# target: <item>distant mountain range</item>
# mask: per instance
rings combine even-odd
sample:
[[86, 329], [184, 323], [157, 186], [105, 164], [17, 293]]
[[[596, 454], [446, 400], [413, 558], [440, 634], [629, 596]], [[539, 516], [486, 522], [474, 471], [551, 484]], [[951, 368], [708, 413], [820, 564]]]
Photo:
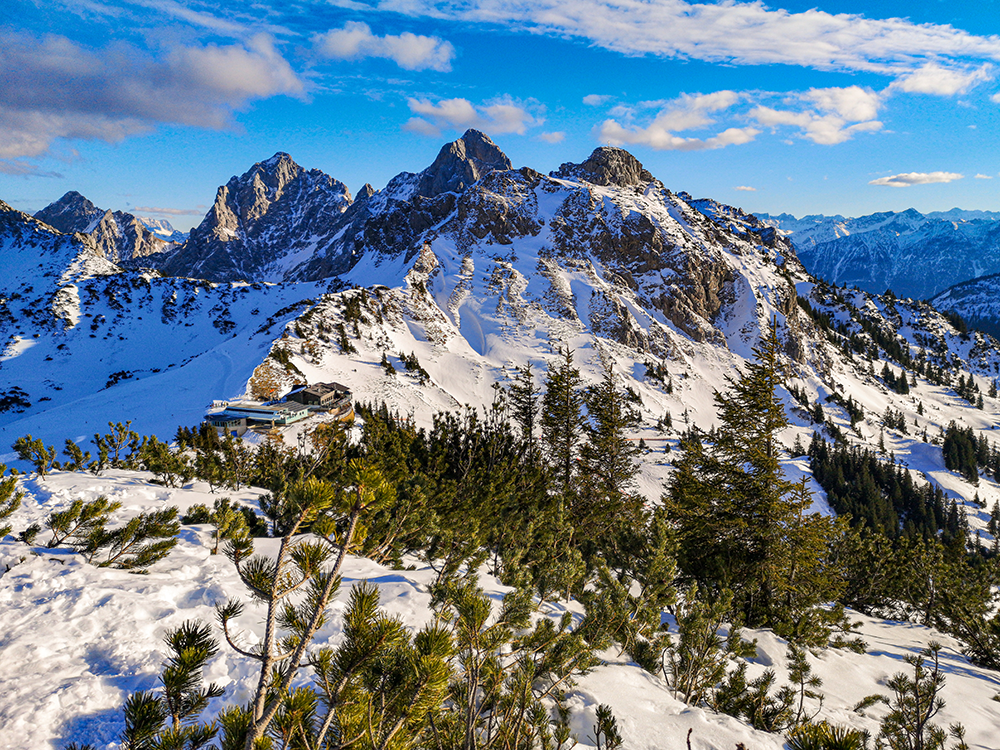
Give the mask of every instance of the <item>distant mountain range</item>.
[[799, 219], [787, 214], [774, 215], [758, 214], [758, 218], [790, 239], [803, 263], [812, 274], [829, 281], [877, 293], [890, 289], [899, 296], [925, 300], [956, 284], [984, 275], [1000, 273], [1000, 212], [954, 210], [924, 214], [911, 209], [901, 212], [883, 212], [855, 218], [839, 216], [807, 216]]
[[143, 225], [157, 236], [169, 242], [180, 243], [186, 241], [189, 235], [174, 228], [169, 221], [162, 219], [157, 219], [139, 216], [138, 219]]

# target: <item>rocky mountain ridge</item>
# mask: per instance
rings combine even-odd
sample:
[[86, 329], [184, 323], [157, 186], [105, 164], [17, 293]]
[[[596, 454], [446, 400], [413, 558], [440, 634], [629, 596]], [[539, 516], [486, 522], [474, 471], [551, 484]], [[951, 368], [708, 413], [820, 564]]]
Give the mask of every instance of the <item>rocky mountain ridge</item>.
[[78, 192], [69, 191], [56, 201], [35, 214], [35, 218], [64, 233], [83, 233], [91, 236], [98, 254], [115, 264], [130, 267], [154, 264], [156, 256], [170, 249], [171, 243], [155, 234], [137, 217], [125, 212], [100, 209]]
[[170, 222], [164, 219], [157, 219], [149, 217], [137, 217], [141, 223], [158, 237], [167, 241], [180, 244], [187, 240], [189, 234], [175, 229]]
[[241, 176], [234, 177], [218, 189], [215, 201], [204, 220], [190, 232], [187, 241], [157, 265], [165, 275], [208, 279], [214, 281], [279, 281], [290, 268], [309, 258], [331, 241], [336, 232], [340, 216], [353, 202], [344, 184], [318, 170], [305, 170], [284, 153], [279, 152], [266, 161], [258, 163]]
[[[737, 208], [671, 191], [626, 150], [601, 147], [579, 163], [567, 162], [548, 176], [526, 167], [516, 169], [487, 136], [473, 130], [444, 148], [428, 170], [397, 175], [381, 192], [366, 186], [353, 202], [343, 185], [317, 171], [305, 171], [282, 153], [222, 186], [217, 203], [190, 241], [167, 258], [180, 265], [184, 250], [195, 263], [184, 275], [209, 266], [213, 255], [249, 282], [124, 277], [120, 268], [106, 262], [89, 236], [60, 234], [22, 216], [22, 223], [76, 253], [53, 254], [36, 246], [34, 253], [89, 269], [86, 274], [57, 275], [44, 291], [30, 284], [31, 266], [25, 264], [25, 280], [2, 329], [11, 372], [32, 373], [66, 335], [85, 343], [92, 362], [107, 345], [133, 352], [103, 358], [139, 360], [154, 338], [167, 352], [185, 339], [195, 343], [162, 360], [177, 367], [206, 355], [247, 323], [226, 312], [238, 296], [255, 315], [284, 310], [271, 324], [290, 319], [303, 363], [278, 378], [327, 377], [372, 391], [371, 364], [386, 354], [418, 349], [439, 389], [421, 387], [423, 404], [441, 407], [489, 402], [489, 386], [510, 363], [543, 360], [562, 345], [588, 352], [588, 366], [598, 372], [602, 361], [617, 361], [631, 380], [642, 383], [642, 363], [677, 363], [678, 374], [699, 361], [713, 362], [700, 389], [721, 386], [730, 367], [748, 357], [766, 326], [776, 324], [792, 370], [820, 385], [838, 368], [854, 368], [830, 344], [815, 310], [827, 303], [782, 232]], [[889, 303], [864, 295], [823, 308], [857, 337], [876, 325], [890, 337], [901, 323], [884, 312]], [[366, 288], [371, 307], [368, 329], [343, 311], [352, 287]], [[329, 240], [301, 245], [302, 255], [282, 251], [286, 240], [321, 226]], [[907, 317], [928, 341], [943, 319], [915, 307]], [[68, 375], [49, 386], [33, 386], [40, 400], [64, 401], [57, 394], [72, 378]], [[954, 360], [985, 374], [993, 363], [954, 349]], [[356, 328], [371, 359], [357, 359], [346, 342]], [[260, 359], [247, 370], [245, 360], [237, 369], [245, 388]], [[434, 373], [465, 373], [456, 387]], [[277, 287], [249, 273], [285, 277]], [[208, 254], [194, 253], [199, 237], [208, 239]], [[45, 325], [31, 319], [30, 308], [44, 311]], [[401, 394], [378, 387], [378, 398], [394, 399]], [[190, 326], [211, 332], [190, 338]], [[100, 364], [98, 379], [113, 374]], [[228, 387], [212, 397], [233, 397]], [[162, 377], [146, 368], [145, 379]]]

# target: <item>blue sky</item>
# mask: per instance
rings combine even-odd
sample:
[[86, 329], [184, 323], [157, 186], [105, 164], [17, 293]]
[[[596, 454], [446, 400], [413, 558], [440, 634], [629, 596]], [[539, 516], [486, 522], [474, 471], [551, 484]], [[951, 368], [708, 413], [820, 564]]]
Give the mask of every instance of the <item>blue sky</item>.
[[565, 161], [581, 161], [599, 144], [619, 145], [630, 150], [669, 187], [766, 213], [859, 215], [884, 210], [1000, 209], [1000, 0], [909, 0], [758, 3], [673, 0], [300, 0], [212, 3], [190, 0], [5, 0], [0, 11], [0, 199], [32, 213], [69, 190], [78, 190], [100, 206], [166, 218], [183, 230], [200, 221], [220, 184], [280, 150], [345, 182], [353, 194], [366, 182], [379, 189], [399, 171], [419, 171], [431, 162], [441, 145], [473, 126], [487, 132], [517, 165], [549, 172]]

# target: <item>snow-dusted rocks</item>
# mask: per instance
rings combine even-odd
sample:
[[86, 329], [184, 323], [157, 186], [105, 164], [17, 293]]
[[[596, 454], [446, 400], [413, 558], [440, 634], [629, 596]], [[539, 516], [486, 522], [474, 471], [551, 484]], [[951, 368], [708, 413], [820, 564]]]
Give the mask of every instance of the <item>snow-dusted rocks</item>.
[[76, 191], [69, 191], [56, 201], [36, 213], [35, 217], [63, 233], [72, 233], [77, 232], [90, 233], [96, 226], [106, 212], [96, 207], [92, 202]]
[[159, 266], [166, 275], [208, 279], [214, 281], [279, 281], [288, 270], [311, 257], [330, 243], [337, 230], [338, 219], [353, 201], [345, 185], [318, 170], [304, 170], [287, 154], [279, 152], [218, 189], [214, 204], [200, 225], [191, 231], [187, 241]]
[[174, 228], [169, 221], [162, 219], [158, 219], [147, 217], [137, 217], [141, 223], [158, 237], [169, 242], [182, 243], [188, 238], [188, 234], [180, 231]]
[[566, 179], [579, 179], [599, 186], [642, 187], [653, 181], [653, 177], [632, 154], [622, 149], [613, 147], [601, 147], [594, 150], [590, 157], [581, 164], [565, 163], [551, 176]]
[[168, 241], [156, 235], [138, 218], [125, 212], [100, 209], [78, 192], [70, 191], [58, 200], [35, 214], [35, 218], [46, 223], [61, 232], [70, 234], [78, 232], [89, 235], [93, 239], [96, 252], [113, 263], [128, 267], [153, 264], [156, 256], [172, 247]]
[[512, 165], [509, 159], [489, 137], [480, 131], [469, 130], [459, 139], [443, 147], [432, 165], [420, 173], [414, 194], [431, 198], [446, 192], [460, 193], [493, 170], [504, 170], [511, 169]]

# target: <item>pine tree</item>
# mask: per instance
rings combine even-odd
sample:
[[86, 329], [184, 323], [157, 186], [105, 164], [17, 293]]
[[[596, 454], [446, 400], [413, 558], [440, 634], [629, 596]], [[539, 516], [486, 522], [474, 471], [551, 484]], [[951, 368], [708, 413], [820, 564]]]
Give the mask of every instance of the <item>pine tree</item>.
[[575, 538], [609, 552], [617, 541], [616, 537], [624, 530], [642, 525], [643, 501], [636, 491], [635, 477], [639, 469], [636, 459], [639, 449], [625, 434], [638, 425], [639, 416], [616, 384], [612, 368], [607, 366], [600, 383], [587, 389], [585, 394], [588, 416], [585, 426], [586, 441], [580, 449], [580, 489], [571, 506], [569, 519], [575, 528]]
[[[317, 632], [329, 616], [332, 597], [339, 587], [341, 567], [347, 554], [356, 545], [361, 517], [391, 503], [395, 494], [379, 471], [360, 461], [353, 461], [347, 477], [352, 490], [342, 494], [327, 482], [312, 478], [292, 484], [285, 493], [271, 499], [269, 515], [282, 535], [276, 558], [272, 560], [254, 554], [253, 539], [245, 536], [230, 540], [224, 551], [234, 564], [241, 579], [255, 598], [266, 605], [264, 638], [251, 652], [236, 644], [232, 622], [242, 614], [245, 606], [237, 599], [217, 606], [217, 615], [228, 643], [236, 651], [259, 662], [258, 685], [245, 717], [233, 716], [234, 727], [244, 726], [246, 750], [253, 750], [283, 709], [285, 697], [293, 681], [307, 661], [308, 651]], [[306, 589], [306, 596], [297, 604], [289, 603], [288, 596], [301, 589]], [[303, 541], [300, 537], [306, 527], [315, 535], [315, 541]]]
[[523, 442], [529, 450], [533, 450], [535, 443], [535, 429], [538, 415], [539, 403], [539, 391], [534, 383], [530, 363], [516, 369], [516, 374], [513, 380], [508, 386], [507, 391], [512, 418], [520, 429]]
[[191, 750], [206, 747], [215, 737], [217, 730], [214, 722], [205, 725], [198, 723], [197, 717], [207, 706], [210, 699], [220, 697], [225, 691], [214, 683], [202, 688], [202, 672], [207, 663], [218, 651], [209, 625], [187, 620], [178, 628], [168, 632], [165, 641], [173, 653], [165, 665], [160, 677], [164, 693], [142, 692], [131, 695], [124, 706], [125, 728], [121, 738], [124, 750], [144, 750], [148, 748], [173, 748]]
[[7, 468], [5, 464], [0, 464], [0, 539], [11, 532], [11, 526], [1, 523], [10, 516], [20, 507], [23, 492], [17, 490], [17, 476], [6, 476]]
[[85, 468], [91, 457], [90, 452], [84, 452], [73, 440], [66, 438], [65, 442], [64, 453], [69, 460], [62, 465], [64, 470], [73, 472], [80, 471]]
[[111, 501], [103, 495], [91, 501], [76, 500], [65, 510], [51, 513], [46, 524], [54, 534], [46, 546], [52, 548], [65, 544], [79, 551], [85, 550], [93, 546], [98, 546], [105, 533], [105, 527], [114, 512], [121, 508], [122, 503], [118, 501]]
[[140, 443], [139, 435], [131, 429], [131, 420], [121, 423], [108, 422], [109, 432], [103, 435], [95, 434], [92, 440], [98, 450], [99, 462], [103, 462], [99, 467], [99, 471], [104, 469], [104, 463], [109, 463], [114, 468], [132, 468], [137, 456]]
[[581, 380], [579, 370], [573, 366], [573, 353], [568, 349], [560, 351], [561, 362], [549, 362], [545, 385], [546, 389], [542, 402], [541, 423], [543, 450], [552, 467], [560, 493], [565, 497], [571, 492], [577, 472], [575, 464], [583, 431]]
[[[906, 662], [913, 667], [913, 679], [901, 672], [896, 674], [886, 684], [893, 692], [892, 700], [884, 699], [891, 709], [881, 724], [876, 746], [881, 747], [883, 739], [890, 750], [945, 750], [947, 733], [930, 722], [945, 705], [939, 694], [945, 682], [939, 663], [940, 643], [932, 642], [919, 656], [906, 656]], [[959, 724], [950, 728], [951, 735], [960, 743], [955, 749], [966, 746], [962, 739], [964, 731]]]
[[681, 569], [708, 591], [733, 590], [736, 613], [748, 624], [800, 628], [811, 610], [837, 590], [839, 583], [833, 570], [822, 562], [828, 555], [829, 543], [839, 532], [832, 524], [804, 514], [811, 502], [805, 485], [788, 482], [780, 468], [778, 434], [788, 423], [775, 391], [783, 382], [777, 335], [773, 328], [754, 351], [755, 359], [738, 379], [729, 378], [729, 391], [715, 394], [720, 423], [713, 442], [706, 446], [691, 436], [681, 444], [682, 456], [677, 462], [664, 499], [668, 513], [678, 527]]
[[40, 479], [44, 479], [47, 473], [53, 468], [57, 454], [53, 446], [46, 447], [40, 438], [34, 438], [29, 434], [16, 439], [12, 446], [20, 460], [29, 462], [34, 465]]

